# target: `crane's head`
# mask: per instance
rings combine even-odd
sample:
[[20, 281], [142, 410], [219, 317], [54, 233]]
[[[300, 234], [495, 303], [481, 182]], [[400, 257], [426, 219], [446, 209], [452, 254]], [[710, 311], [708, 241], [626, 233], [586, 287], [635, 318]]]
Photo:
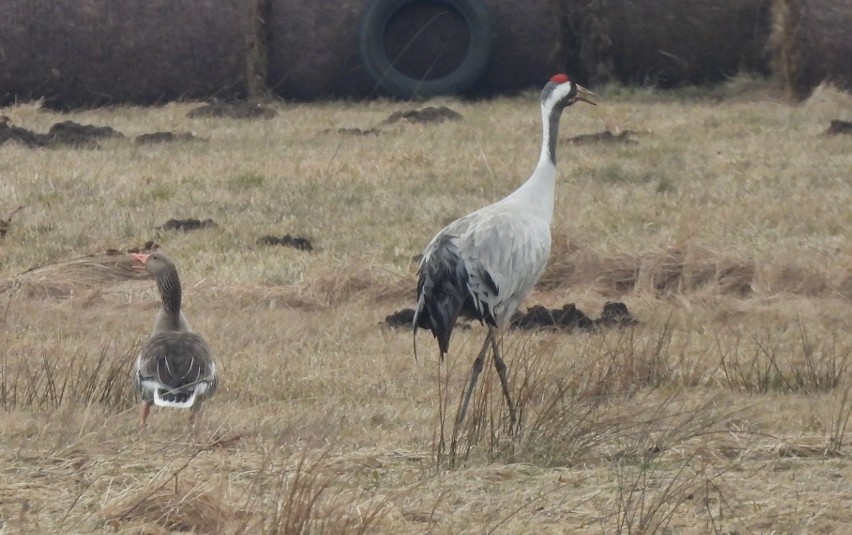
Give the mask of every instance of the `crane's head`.
[[541, 97], [542, 105], [550, 108], [563, 109], [579, 101], [582, 101], [594, 105], [598, 104], [590, 98], [594, 93], [574, 82], [570, 81], [567, 75], [563, 74], [555, 74], [545, 86], [542, 92]]

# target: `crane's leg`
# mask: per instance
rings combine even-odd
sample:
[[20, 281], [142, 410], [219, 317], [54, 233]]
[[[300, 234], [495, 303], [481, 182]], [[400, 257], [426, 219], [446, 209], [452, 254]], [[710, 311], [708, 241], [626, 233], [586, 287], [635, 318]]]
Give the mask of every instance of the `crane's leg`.
[[500, 355], [497, 333], [495, 328], [491, 327], [489, 331], [490, 338], [493, 351], [494, 364], [501, 382], [503, 394], [508, 408], [510, 419], [510, 427], [514, 428], [516, 420], [514, 406], [511, 398], [506, 371], [507, 367]]
[[485, 356], [489, 347], [493, 335], [491, 329], [489, 329], [487, 336], [479, 353], [473, 364], [471, 371], [471, 376], [456, 423], [458, 426], [463, 422], [471, 396], [475, 387], [478, 377], [482, 370]]

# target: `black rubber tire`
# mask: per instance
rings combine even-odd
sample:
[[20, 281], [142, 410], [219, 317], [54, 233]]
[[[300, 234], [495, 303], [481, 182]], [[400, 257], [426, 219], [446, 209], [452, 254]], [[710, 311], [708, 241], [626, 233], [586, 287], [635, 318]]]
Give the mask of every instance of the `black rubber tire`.
[[[360, 56], [367, 72], [377, 85], [390, 94], [401, 99], [427, 98], [438, 95], [456, 95], [465, 93], [482, 77], [490, 60], [494, 36], [492, 18], [489, 10], [481, 0], [376, 0], [368, 6], [359, 26], [358, 39]], [[436, 3], [448, 6], [457, 12], [465, 22], [470, 36], [469, 44], [462, 61], [451, 73], [438, 78], [422, 80], [410, 77], [396, 69], [387, 55], [384, 45], [384, 39], [388, 23], [394, 14], [406, 6], [421, 3]]]

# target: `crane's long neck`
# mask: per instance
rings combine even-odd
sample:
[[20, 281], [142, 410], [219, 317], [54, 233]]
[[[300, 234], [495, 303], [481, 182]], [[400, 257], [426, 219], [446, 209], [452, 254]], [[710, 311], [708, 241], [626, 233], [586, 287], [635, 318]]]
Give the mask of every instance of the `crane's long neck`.
[[552, 218], [555, 194], [556, 166], [556, 147], [559, 130], [559, 124], [562, 108], [546, 106], [542, 103], [542, 143], [540, 157], [536, 167], [530, 178], [513, 193], [509, 198], [515, 198], [532, 205], [550, 222]]
[[162, 307], [157, 319], [155, 330], [182, 330], [181, 319], [181, 298], [182, 294], [180, 281], [176, 269], [170, 267], [157, 275], [156, 280], [162, 303]]

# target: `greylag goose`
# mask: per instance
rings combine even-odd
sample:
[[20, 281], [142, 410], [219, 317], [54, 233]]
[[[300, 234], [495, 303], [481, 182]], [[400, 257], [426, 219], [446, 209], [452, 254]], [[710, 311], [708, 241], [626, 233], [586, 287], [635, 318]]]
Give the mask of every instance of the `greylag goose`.
[[133, 267], [145, 270], [154, 275], [161, 298], [162, 304], [156, 318], [152, 335], [142, 349], [136, 362], [135, 381], [137, 391], [143, 402], [140, 425], [144, 428], [152, 405], [173, 408], [191, 408], [190, 423], [194, 425], [203, 402], [215, 392], [217, 385], [216, 367], [210, 350], [204, 339], [193, 332], [181, 309], [181, 285], [175, 264], [160, 251], [147, 254], [131, 254], [138, 263]]

